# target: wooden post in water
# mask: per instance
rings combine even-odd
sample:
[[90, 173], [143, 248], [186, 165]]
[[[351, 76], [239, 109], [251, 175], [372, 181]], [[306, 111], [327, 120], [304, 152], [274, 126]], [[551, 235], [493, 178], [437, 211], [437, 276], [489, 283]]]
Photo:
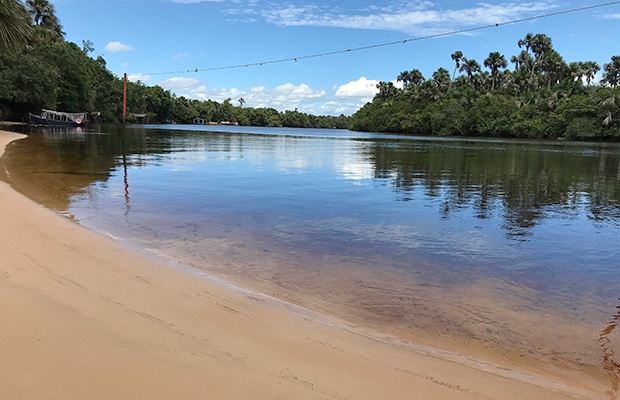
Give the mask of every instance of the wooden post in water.
[[127, 75], [128, 74], [124, 73], [124, 77], [123, 94], [123, 124], [125, 123], [126, 117], [127, 94]]

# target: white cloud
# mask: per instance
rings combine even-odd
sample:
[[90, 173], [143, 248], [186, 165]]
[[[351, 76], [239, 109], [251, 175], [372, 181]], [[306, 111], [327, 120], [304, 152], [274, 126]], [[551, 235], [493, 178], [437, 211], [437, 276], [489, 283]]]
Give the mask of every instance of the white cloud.
[[175, 77], [159, 82], [158, 85], [178, 95], [194, 99], [222, 102], [230, 98], [235, 106], [239, 98], [243, 97], [246, 102], [244, 106], [256, 108], [273, 108], [279, 111], [294, 110], [315, 115], [338, 115], [342, 114], [349, 115], [356, 111], [374, 96], [373, 92], [366, 87], [377, 81], [367, 79], [363, 77], [357, 81], [342, 85], [337, 85], [331, 90], [315, 89], [304, 83], [298, 84], [287, 83], [271, 88], [260, 86], [245, 89], [233, 88], [208, 88], [208, 84], [195, 78]]
[[143, 83], [149, 83], [152, 79], [153, 78], [149, 75], [141, 74], [142, 73], [138, 73], [134, 74], [131, 74], [127, 75], [127, 79], [132, 82], [137, 82], [139, 81]]
[[287, 101], [295, 102], [301, 99], [306, 99], [310, 98], [315, 99], [320, 98], [325, 96], [325, 91], [323, 90], [316, 91], [312, 89], [306, 84], [294, 85], [289, 83], [275, 87], [273, 93], [283, 102], [289, 102]]
[[446, 8], [445, 2], [391, 0], [379, 5], [365, 6], [354, 2], [348, 7], [339, 2], [308, 3], [291, 2], [287, 5], [282, 2], [268, 2], [253, 0], [167, 0], [174, 3], [189, 4], [208, 2], [225, 3], [227, 7], [220, 12], [232, 16], [237, 16], [240, 21], [250, 22], [262, 17], [267, 23], [279, 26], [332, 27], [352, 29], [382, 30], [403, 32], [414, 35], [426, 35], [449, 32], [484, 25], [491, 25], [520, 19], [555, 9], [562, 4], [554, 0], [534, 0], [522, 3], [510, 0], [497, 4], [486, 2], [460, 2], [468, 5], [463, 8]]
[[197, 79], [195, 78], [173, 77], [159, 83], [157, 84], [165, 89], [167, 89], [180, 95], [184, 95], [188, 97], [194, 97], [198, 93], [206, 91], [206, 86]]
[[377, 80], [368, 79], [362, 76], [357, 80], [346, 83], [335, 88], [335, 97], [338, 99], [331, 104], [327, 105], [331, 111], [329, 114], [334, 115], [338, 115], [343, 114], [348, 115], [352, 114], [368, 102], [370, 102], [378, 91], [376, 85], [380, 82]]
[[620, 19], [620, 13], [616, 14], [610, 14], [605, 16], [606, 19]]
[[223, 2], [227, 0], [168, 0], [173, 3], [186, 4], [192, 4], [206, 2]]
[[494, 5], [486, 3], [480, 3], [470, 8], [458, 9], [442, 9], [430, 2], [422, 2], [412, 6], [408, 4], [404, 7], [387, 6], [382, 8], [375, 7], [364, 12], [358, 11], [346, 13], [338, 8], [329, 9], [325, 7], [321, 8], [314, 6], [290, 6], [283, 8], [264, 9], [261, 13], [267, 22], [281, 26], [310, 26], [399, 31], [414, 34], [425, 34], [442, 32], [480, 25], [487, 25], [505, 22], [533, 15], [533, 13], [545, 11], [556, 8], [555, 4], [545, 1], [537, 1], [524, 3], [511, 2]]
[[263, 107], [268, 108], [274, 108], [280, 111], [299, 109], [298, 110], [304, 112], [314, 103], [320, 100], [328, 94], [323, 90], [314, 90], [305, 84], [295, 85], [287, 83], [271, 89], [263, 86], [242, 90], [235, 88], [228, 89], [224, 88], [220, 89], [213, 89], [208, 92], [203, 94], [203, 100], [210, 99], [220, 102], [228, 98], [236, 100], [242, 96], [246, 101], [246, 105], [250, 107], [259, 108]]
[[105, 50], [112, 53], [117, 52], [121, 52], [134, 50], [134, 47], [130, 45], [124, 44], [118, 41], [112, 41], [114, 42], [110, 42], [105, 46]]
[[187, 53], [181, 53], [174, 55], [172, 58], [173, 61], [176, 61], [180, 59], [189, 57], [189, 54]]
[[369, 80], [365, 77], [361, 77], [356, 81], [352, 81], [338, 87], [335, 93], [337, 97], [344, 98], [353, 98], [368, 99], [369, 102], [378, 91], [376, 85], [380, 82], [377, 80]]

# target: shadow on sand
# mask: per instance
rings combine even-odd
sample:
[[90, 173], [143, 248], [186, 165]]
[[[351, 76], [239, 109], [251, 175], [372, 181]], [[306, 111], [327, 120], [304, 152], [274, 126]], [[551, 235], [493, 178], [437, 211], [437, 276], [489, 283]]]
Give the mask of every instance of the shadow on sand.
[[602, 363], [603, 367], [610, 377], [611, 381], [611, 388], [607, 393], [611, 400], [617, 400], [619, 395], [620, 373], [620, 363], [616, 360], [616, 356], [613, 347], [613, 341], [611, 337], [612, 334], [620, 322], [620, 304], [616, 308], [616, 312], [605, 329], [599, 334], [599, 340], [603, 353], [603, 359]]

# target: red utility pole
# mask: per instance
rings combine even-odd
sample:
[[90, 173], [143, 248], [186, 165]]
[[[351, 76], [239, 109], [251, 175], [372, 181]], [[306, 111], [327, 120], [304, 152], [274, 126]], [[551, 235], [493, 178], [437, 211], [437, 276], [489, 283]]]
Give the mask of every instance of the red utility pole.
[[124, 77], [123, 96], [123, 123], [125, 123], [126, 115], [127, 95], [127, 75], [128, 74], [124, 73]]

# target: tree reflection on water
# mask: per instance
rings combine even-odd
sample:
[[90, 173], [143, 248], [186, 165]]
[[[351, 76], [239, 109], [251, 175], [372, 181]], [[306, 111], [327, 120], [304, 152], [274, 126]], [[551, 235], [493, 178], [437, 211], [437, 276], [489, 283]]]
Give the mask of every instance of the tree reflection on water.
[[[436, 200], [443, 218], [448, 218], [460, 210], [471, 209], [477, 219], [501, 218], [507, 238], [520, 241], [527, 240], [536, 226], [549, 217], [571, 218], [582, 215], [591, 221], [617, 225], [620, 220], [620, 147], [616, 144], [589, 144], [503, 140], [442, 140], [423, 138], [383, 139], [374, 137], [372, 141], [364, 138], [359, 156], [374, 172], [374, 178], [389, 183], [400, 202], [418, 201], [420, 196]], [[122, 167], [140, 167], [148, 153], [164, 155], [174, 151], [194, 150], [199, 138], [201, 146], [214, 147], [204, 143], [210, 136], [182, 131], [176, 132], [172, 138], [169, 130], [127, 129], [106, 126], [108, 135], [72, 135], [69, 141], [66, 134], [50, 132], [32, 136], [29, 145], [22, 147], [23, 152], [31, 155], [37, 145], [45, 145], [51, 150], [28, 158], [31, 165], [16, 165], [15, 170], [30, 169], [37, 172], [55, 162], [61, 170], [82, 173], [85, 181], [104, 178], [122, 163]], [[228, 141], [231, 149], [238, 143], [244, 143], [240, 134], [213, 134], [213, 138], [222, 143]], [[86, 182], [78, 187], [70, 188], [67, 198], [90, 182]], [[56, 190], [66, 189], [62, 182], [53, 182]], [[273, 138], [263, 137], [267, 146], [274, 146]], [[5, 163], [17, 163], [25, 157], [15, 157]], [[51, 175], [45, 179], [52, 180], [59, 177]]]
[[603, 353], [603, 358], [602, 365], [603, 367], [610, 377], [611, 383], [611, 388], [607, 393], [612, 400], [618, 399], [620, 380], [620, 364], [616, 359], [615, 352], [613, 348], [613, 341], [611, 336], [620, 321], [620, 305], [616, 307], [616, 313], [612, 318], [607, 327], [600, 333], [599, 340]]
[[422, 190], [425, 196], [441, 199], [442, 203], [441, 210], [445, 217], [461, 209], [471, 208], [478, 219], [490, 218], [492, 212], [501, 212], [507, 237], [518, 240], [526, 240], [534, 227], [551, 214], [564, 217], [573, 217], [584, 213], [589, 220], [614, 223], [620, 219], [620, 156], [617, 145], [591, 145], [506, 141], [477, 141], [452, 143], [448, 141], [403, 142], [377, 141], [370, 147], [368, 157], [375, 165], [375, 177], [390, 180], [391, 185], [402, 201], [410, 201], [414, 199], [416, 189]]

